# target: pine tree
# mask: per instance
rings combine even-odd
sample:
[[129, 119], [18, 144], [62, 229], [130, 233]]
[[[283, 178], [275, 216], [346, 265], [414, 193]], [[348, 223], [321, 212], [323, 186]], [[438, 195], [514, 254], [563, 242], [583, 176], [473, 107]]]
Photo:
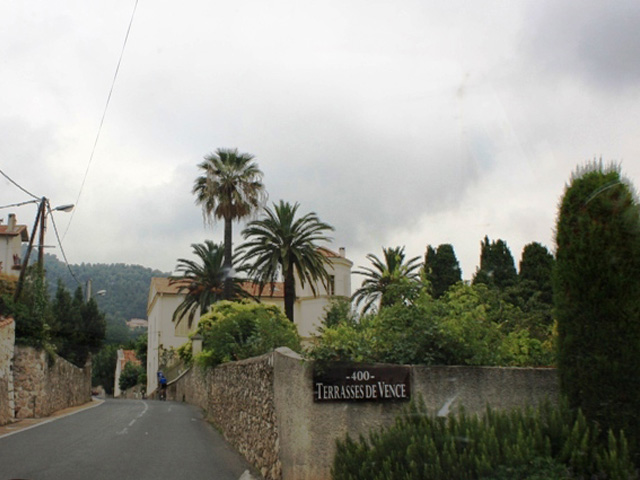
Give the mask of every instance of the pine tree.
[[603, 167], [602, 162], [593, 162], [576, 171], [565, 191], [560, 206], [556, 229], [556, 264], [553, 277], [555, 311], [558, 324], [558, 365], [562, 388], [573, 407], [580, 407], [587, 417], [598, 422], [604, 435], [609, 428], [624, 428], [638, 448], [640, 425], [640, 379], [637, 366], [640, 353], [640, 221], [639, 206], [632, 187], [625, 180], [616, 166]]

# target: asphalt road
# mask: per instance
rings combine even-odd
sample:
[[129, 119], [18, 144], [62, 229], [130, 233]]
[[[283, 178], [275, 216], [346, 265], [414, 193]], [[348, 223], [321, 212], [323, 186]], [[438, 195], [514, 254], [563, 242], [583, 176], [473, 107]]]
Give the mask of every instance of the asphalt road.
[[225, 443], [221, 435], [203, 419], [199, 409], [186, 404], [148, 400], [108, 400], [103, 404], [12, 435], [0, 438], [0, 479], [55, 480], [107, 480], [134, 479], [138, 480], [179, 479], [237, 480], [250, 478], [246, 472], [250, 467], [241, 456]]

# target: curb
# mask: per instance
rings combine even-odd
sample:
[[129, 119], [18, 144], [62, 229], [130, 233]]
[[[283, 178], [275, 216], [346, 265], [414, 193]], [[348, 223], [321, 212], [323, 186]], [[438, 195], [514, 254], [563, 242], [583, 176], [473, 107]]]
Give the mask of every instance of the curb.
[[0, 427], [0, 439], [28, 430], [32, 429], [37, 427], [80, 412], [102, 405], [104, 401], [93, 396], [91, 401], [81, 405], [60, 410], [47, 417], [39, 418], [31, 418], [21, 419], [15, 422]]

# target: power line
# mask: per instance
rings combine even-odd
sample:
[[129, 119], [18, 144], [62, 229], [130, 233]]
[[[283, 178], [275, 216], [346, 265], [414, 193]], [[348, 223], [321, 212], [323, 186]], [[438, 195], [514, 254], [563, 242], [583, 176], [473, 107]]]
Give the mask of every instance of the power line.
[[28, 200], [30, 201], [26, 201], [12, 204], [1, 206], [0, 205], [0, 209], [4, 209], [9, 208], [22, 206], [28, 204], [38, 203], [38, 200]]
[[47, 204], [48, 211], [51, 218], [51, 220], [54, 230], [57, 241], [65, 263], [69, 272], [74, 280], [76, 281], [79, 286], [81, 283], [75, 275], [71, 268], [67, 258], [62, 244], [54, 217], [51, 210], [50, 205]]
[[[106, 115], [114, 89], [116, 80], [118, 76], [121, 64], [132, 26], [138, 3], [138, 0], [136, 0], [134, 6], [124, 40], [111, 85], [107, 98], [96, 136], [87, 166], [75, 204], [77, 209], [82, 192], [84, 188], [90, 167], [92, 163]], [[72, 213], [63, 235], [63, 239], [65, 238], [68, 231], [73, 220], [76, 209]]]
[[28, 191], [12, 179], [0, 169], [0, 173], [3, 176], [10, 182], [25, 193], [37, 200], [41, 198]]

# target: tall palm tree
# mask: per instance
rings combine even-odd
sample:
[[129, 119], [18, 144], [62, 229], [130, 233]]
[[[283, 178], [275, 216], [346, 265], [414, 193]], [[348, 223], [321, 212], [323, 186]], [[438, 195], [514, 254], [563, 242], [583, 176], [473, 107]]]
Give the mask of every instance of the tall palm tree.
[[[173, 320], [178, 321], [188, 314], [188, 324], [190, 328], [198, 308], [201, 313], [205, 313], [210, 305], [223, 298], [225, 280], [229, 277], [226, 273], [224, 265], [224, 258], [225, 252], [222, 244], [217, 244], [207, 239], [204, 244], [192, 244], [192, 249], [198, 260], [191, 260], [182, 258], [178, 259], [176, 270], [180, 275], [169, 277], [171, 284], [178, 285], [178, 293], [185, 293], [185, 298], [175, 311], [173, 315]], [[239, 279], [233, 279], [232, 291], [235, 296], [243, 296], [245, 291], [241, 289]]]
[[223, 298], [231, 299], [233, 293], [232, 270], [232, 221], [242, 219], [250, 216], [265, 202], [266, 194], [262, 180], [262, 172], [253, 160], [253, 155], [246, 153], [238, 153], [238, 149], [218, 149], [214, 152], [204, 157], [204, 161], [198, 165], [202, 175], [196, 178], [192, 192], [196, 197], [196, 204], [201, 205], [205, 221], [212, 222], [218, 219], [224, 219], [224, 268], [227, 273], [224, 284]]
[[263, 218], [250, 222], [241, 234], [246, 241], [238, 250], [242, 261], [253, 262], [247, 266], [247, 273], [259, 282], [263, 288], [268, 282], [273, 286], [280, 272], [284, 278], [285, 312], [288, 319], [294, 322], [294, 305], [296, 298], [295, 280], [297, 275], [303, 287], [308, 282], [315, 296], [318, 280], [326, 287], [329, 281], [329, 276], [326, 270], [326, 264], [329, 260], [318, 250], [317, 242], [330, 241], [325, 232], [335, 230], [329, 224], [322, 222], [313, 211], [296, 219], [299, 203], [292, 204], [282, 201], [273, 205], [273, 209], [265, 208]]
[[365, 255], [367, 259], [371, 261], [373, 268], [360, 266], [360, 270], [353, 271], [356, 274], [363, 275], [365, 279], [360, 288], [355, 291], [352, 297], [357, 306], [364, 302], [363, 314], [367, 312], [379, 302], [380, 307], [388, 306], [404, 299], [402, 286], [419, 287], [419, 281], [420, 257], [411, 258], [405, 264], [405, 256], [404, 247], [383, 248], [383, 260], [372, 254]]

